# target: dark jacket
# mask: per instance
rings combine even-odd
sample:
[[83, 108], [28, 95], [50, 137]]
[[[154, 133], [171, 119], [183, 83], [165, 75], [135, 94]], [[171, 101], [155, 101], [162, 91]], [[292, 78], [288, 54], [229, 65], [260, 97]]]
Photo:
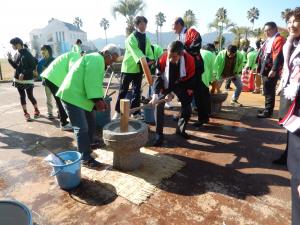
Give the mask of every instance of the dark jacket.
[[17, 79], [19, 79], [19, 75], [22, 74], [24, 74], [24, 80], [31, 80], [35, 77], [33, 77], [33, 72], [35, 69], [36, 65], [36, 61], [35, 59], [28, 50], [24, 49], [20, 49], [19, 52], [19, 54], [16, 60], [8, 59], [10, 60], [8, 60], [12, 67], [15, 68], [15, 73], [14, 77]]
[[277, 34], [273, 43], [271, 53], [266, 56], [265, 55], [264, 50], [264, 46], [261, 48], [258, 54], [257, 61], [258, 66], [257, 70], [260, 75], [264, 76], [268, 76], [269, 72], [272, 70], [277, 74], [275, 75], [280, 75], [283, 67], [283, 54], [282, 49], [285, 42], [285, 39], [279, 34]]

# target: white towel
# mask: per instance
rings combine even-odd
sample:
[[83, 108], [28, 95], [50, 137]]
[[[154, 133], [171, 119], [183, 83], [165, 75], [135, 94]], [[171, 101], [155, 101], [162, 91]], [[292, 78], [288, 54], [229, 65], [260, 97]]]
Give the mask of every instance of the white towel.
[[265, 45], [265, 49], [264, 54], [270, 54], [272, 50], [272, 46], [274, 41], [276, 37], [279, 33], [277, 33], [272, 37], [267, 39]]
[[[167, 89], [168, 89], [169, 85], [169, 63], [170, 63], [169, 59], [167, 59], [166, 64], [164, 75], [164, 88]], [[180, 78], [184, 78], [186, 75], [185, 61], [184, 56], [181, 56], [179, 62], [180, 65], [179, 65]]]

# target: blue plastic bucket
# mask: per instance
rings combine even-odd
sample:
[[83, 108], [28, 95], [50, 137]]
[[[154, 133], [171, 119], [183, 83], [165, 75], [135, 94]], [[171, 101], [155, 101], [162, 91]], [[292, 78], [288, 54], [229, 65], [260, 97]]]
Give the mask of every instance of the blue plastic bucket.
[[0, 224], [7, 225], [31, 225], [33, 224], [31, 211], [28, 208], [28, 207], [21, 203], [17, 201], [7, 200], [4, 200], [0, 201]]
[[144, 117], [144, 121], [147, 123], [155, 123], [155, 117], [154, 113], [155, 111], [155, 107], [153, 106], [147, 106], [143, 109]]
[[71, 163], [63, 165], [57, 165], [51, 164], [53, 167], [53, 171], [51, 175], [52, 176], [56, 176], [56, 179], [59, 186], [63, 189], [70, 189], [74, 188], [80, 184], [81, 176], [81, 160], [82, 154], [77, 151], [65, 151], [57, 154], [63, 159], [72, 161]]
[[97, 110], [96, 115], [96, 128], [99, 129], [103, 128], [104, 126], [110, 122], [111, 122], [111, 109], [110, 104], [112, 100], [112, 98], [111, 97], [107, 97], [106, 96], [105, 101], [109, 106], [110, 107], [106, 110], [102, 112], [98, 112]]

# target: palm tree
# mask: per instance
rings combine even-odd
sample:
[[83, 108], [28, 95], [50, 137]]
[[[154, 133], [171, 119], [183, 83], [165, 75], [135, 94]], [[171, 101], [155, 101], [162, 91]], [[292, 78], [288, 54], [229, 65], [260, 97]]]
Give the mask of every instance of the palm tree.
[[227, 17], [227, 11], [224, 7], [218, 9], [215, 15], [215, 19], [208, 25], [209, 29], [213, 28], [219, 31], [218, 38], [220, 45], [220, 49], [221, 49], [224, 42], [223, 41], [224, 37], [222, 35], [223, 31], [235, 26], [235, 24], [230, 21]]
[[134, 18], [138, 13], [142, 11], [145, 6], [143, 0], [119, 0], [117, 4], [116, 5], [112, 7], [112, 13], [115, 19], [117, 14], [117, 13], [123, 15], [126, 19], [127, 26], [126, 29], [126, 34], [127, 36], [133, 32], [134, 30]]
[[247, 11], [247, 18], [252, 24], [252, 30], [254, 29], [254, 25], [255, 19], [256, 21], [259, 17], [259, 12], [258, 8], [254, 7], [251, 8], [251, 9]]
[[195, 15], [192, 10], [187, 10], [184, 14], [183, 19], [186, 27], [189, 28], [192, 26], [196, 25], [197, 24], [197, 20]]
[[106, 31], [109, 27], [109, 25], [110, 25], [108, 20], [106, 18], [102, 18], [102, 20], [100, 22], [100, 27], [103, 27], [105, 33], [106, 45], [107, 43], [107, 36]]
[[[155, 19], [155, 23], [157, 27], [157, 44], [158, 42], [158, 26], [160, 29], [160, 33], [161, 35], [163, 23], [166, 22], [166, 16], [161, 12], [159, 12], [155, 17], [156, 21]], [[161, 37], [159, 38], [161, 39]], [[161, 42], [161, 40], [159, 41]]]
[[281, 18], [287, 23], [289, 16], [292, 11], [290, 8], [286, 8], [285, 10], [281, 12]]
[[75, 17], [74, 20], [73, 25], [74, 25], [78, 28], [80, 29], [82, 27], [83, 23], [80, 17]]
[[239, 48], [240, 46], [240, 42], [242, 34], [242, 29], [240, 27], [236, 26], [234, 26], [234, 27], [230, 29], [230, 33], [231, 31], [235, 36], [234, 44]]
[[264, 37], [264, 30], [261, 28], [257, 28], [255, 29], [254, 29], [252, 33], [253, 35], [256, 39], [263, 39]]

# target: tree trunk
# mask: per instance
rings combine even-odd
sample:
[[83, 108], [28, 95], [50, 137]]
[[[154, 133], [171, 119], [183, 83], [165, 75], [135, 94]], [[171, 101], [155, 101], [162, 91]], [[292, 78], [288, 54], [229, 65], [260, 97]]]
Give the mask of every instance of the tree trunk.
[[2, 72], [1, 67], [1, 62], [0, 64], [0, 80], [3, 80]]
[[105, 31], [105, 36], [106, 44], [107, 46], [107, 38], [106, 29]]

